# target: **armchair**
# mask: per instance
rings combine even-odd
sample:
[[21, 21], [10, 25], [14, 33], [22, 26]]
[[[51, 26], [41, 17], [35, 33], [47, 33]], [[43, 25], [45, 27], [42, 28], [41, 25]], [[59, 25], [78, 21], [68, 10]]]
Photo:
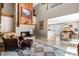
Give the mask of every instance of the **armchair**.
[[2, 38], [3, 40], [5, 51], [18, 49], [19, 47], [18, 48], [18, 43], [17, 39], [8, 39]]

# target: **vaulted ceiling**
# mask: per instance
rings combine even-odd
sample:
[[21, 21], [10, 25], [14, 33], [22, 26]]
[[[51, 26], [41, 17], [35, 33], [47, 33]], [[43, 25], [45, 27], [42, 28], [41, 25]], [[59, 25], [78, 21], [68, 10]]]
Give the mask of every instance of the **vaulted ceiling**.
[[33, 3], [33, 7], [35, 7], [40, 3]]

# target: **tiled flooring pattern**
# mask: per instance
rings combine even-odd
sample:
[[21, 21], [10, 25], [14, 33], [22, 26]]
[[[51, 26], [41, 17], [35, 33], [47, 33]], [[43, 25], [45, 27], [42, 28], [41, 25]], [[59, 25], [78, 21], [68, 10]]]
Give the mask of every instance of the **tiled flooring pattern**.
[[[30, 50], [27, 48], [23, 50], [21, 49], [14, 51], [0, 52], [0, 55], [3, 56], [65, 56], [66, 55], [75, 56], [75, 55], [71, 53], [67, 53], [64, 51], [55, 47], [52, 47], [55, 46], [51, 43], [54, 43], [52, 41], [48, 42], [46, 38], [44, 37], [37, 37], [35, 41], [37, 42], [33, 42], [33, 44], [31, 50]], [[64, 46], [63, 48], [67, 49], [67, 46], [63, 44], [61, 45]], [[43, 42], [46, 43], [46, 44], [41, 43]], [[49, 43], [50, 43], [50, 45], [47, 44]], [[49, 46], [51, 45], [52, 45], [53, 46]], [[39, 41], [41, 42], [38, 42]]]
[[21, 50], [22, 49], [14, 51], [1, 52], [0, 55], [3, 56], [64, 56], [65, 52], [61, 50], [59, 50], [55, 48], [48, 46], [38, 42], [34, 42], [32, 47], [30, 51], [28, 48]]

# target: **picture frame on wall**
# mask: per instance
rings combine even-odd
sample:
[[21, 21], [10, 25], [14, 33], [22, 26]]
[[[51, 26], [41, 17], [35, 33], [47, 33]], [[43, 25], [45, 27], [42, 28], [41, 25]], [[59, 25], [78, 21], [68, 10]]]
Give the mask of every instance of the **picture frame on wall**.
[[44, 20], [40, 20], [42, 21], [39, 21], [39, 30], [44, 30]]
[[17, 13], [17, 27], [24, 27], [24, 26], [32, 24], [32, 20], [33, 14], [32, 7], [29, 7], [33, 5], [31, 4], [27, 4], [29, 3], [24, 4], [18, 3], [17, 8], [18, 6]]
[[26, 17], [32, 16], [31, 15], [31, 11], [28, 9], [21, 7], [21, 16]]

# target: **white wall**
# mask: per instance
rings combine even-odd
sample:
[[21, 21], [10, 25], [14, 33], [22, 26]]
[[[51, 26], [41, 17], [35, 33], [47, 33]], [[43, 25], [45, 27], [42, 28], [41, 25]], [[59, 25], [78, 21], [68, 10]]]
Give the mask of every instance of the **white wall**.
[[[15, 30], [15, 19], [13, 17], [7, 16], [1, 16], [1, 32], [14, 32]], [[4, 3], [4, 5], [2, 6], [4, 6], [1, 12], [4, 14], [9, 14], [14, 16], [15, 12], [14, 14], [14, 4], [12, 3]]]
[[[37, 7], [36, 5], [36, 9], [35, 7], [37, 16], [36, 21], [36, 26], [35, 27], [36, 35], [46, 36], [47, 32], [46, 29], [47, 31], [47, 25], [46, 24], [47, 22], [45, 14], [47, 14], [46, 8], [42, 7], [44, 6], [39, 5]], [[40, 31], [39, 28], [39, 22], [40, 20], [44, 20], [44, 30]]]
[[[47, 28], [47, 29], [50, 29], [50, 31], [47, 31], [48, 32], [48, 40], [51, 40], [51, 38], [53, 38], [54, 35], [56, 37], [56, 39], [52, 39], [52, 40], [56, 40], [56, 43], [58, 45], [62, 44], [60, 42], [62, 41], [60, 40], [60, 33], [62, 30], [63, 25], [65, 23], [65, 24], [72, 24], [73, 25], [73, 28], [76, 28], [77, 29], [78, 28], [78, 22], [79, 22], [79, 13], [71, 14], [70, 15], [62, 16], [61, 17], [51, 18], [51, 19], [48, 19], [48, 26], [50, 26], [50, 27]], [[55, 35], [52, 34], [55, 33]], [[78, 30], [79, 31], [79, 29]], [[50, 25], [51, 25], [51, 26]], [[57, 39], [58, 38], [58, 39]], [[58, 40], [58, 41], [57, 41]]]
[[[67, 23], [70, 24], [74, 24], [73, 28], [74, 26], [74, 28], [78, 27], [76, 23], [73, 22], [79, 22], [79, 13], [74, 13], [76, 14], [72, 14], [65, 16], [58, 17], [49, 19], [48, 20], [47, 22], [49, 23], [46, 25], [50, 26], [48, 25], [52, 25], [51, 28], [52, 30], [54, 28], [55, 31], [56, 26], [54, 25], [66, 23], [67, 25]], [[49, 26], [48, 29], [50, 28]], [[50, 35], [50, 34], [49, 33], [49, 35]]]
[[64, 15], [66, 16], [57, 17], [49, 19], [48, 19], [47, 23], [49, 24], [47, 25], [53, 24], [57, 24], [61, 23], [72, 22], [79, 21], [79, 13], [73, 13], [75, 14]]
[[[38, 7], [37, 5], [35, 9], [36, 9], [37, 19], [36, 27], [35, 31], [36, 31], [38, 35], [46, 36], [47, 36], [47, 19], [61, 16], [75, 13], [79, 12], [79, 3], [66, 3], [62, 4], [53, 8], [47, 10], [45, 7], [46, 6], [41, 6], [39, 3]], [[44, 26], [44, 30], [43, 31], [39, 31], [39, 20], [44, 20], [45, 21]], [[38, 33], [39, 33], [40, 34], [38, 34]]]
[[79, 12], [79, 3], [66, 3], [62, 4], [53, 8], [48, 10], [48, 12], [47, 16], [49, 16], [47, 18], [49, 19], [50, 18], [62, 16], [75, 13]]
[[14, 30], [14, 22], [13, 24], [14, 21], [12, 17], [1, 16], [1, 32], [13, 32]]
[[2, 9], [2, 13], [8, 13], [12, 15], [14, 14], [14, 8], [13, 3], [4, 3], [4, 8]]
[[[78, 27], [77, 23], [73, 23], [75, 22], [79, 22], [79, 13], [74, 13], [76, 14], [72, 14], [65, 16], [58, 17], [54, 18], [48, 19], [47, 23], [48, 22], [47, 26], [48, 24], [48, 26], [51, 25], [53, 26], [46, 28], [48, 29], [52, 29], [50, 30], [54, 29], [55, 31], [55, 27], [57, 31], [58, 30], [57, 27], [58, 29], [57, 24], [59, 25], [64, 23], [67, 24], [67, 23], [70, 24], [74, 24], [73, 27], [74, 28], [78, 28]], [[48, 31], [48, 40], [51, 36], [52, 32], [50, 31]]]

